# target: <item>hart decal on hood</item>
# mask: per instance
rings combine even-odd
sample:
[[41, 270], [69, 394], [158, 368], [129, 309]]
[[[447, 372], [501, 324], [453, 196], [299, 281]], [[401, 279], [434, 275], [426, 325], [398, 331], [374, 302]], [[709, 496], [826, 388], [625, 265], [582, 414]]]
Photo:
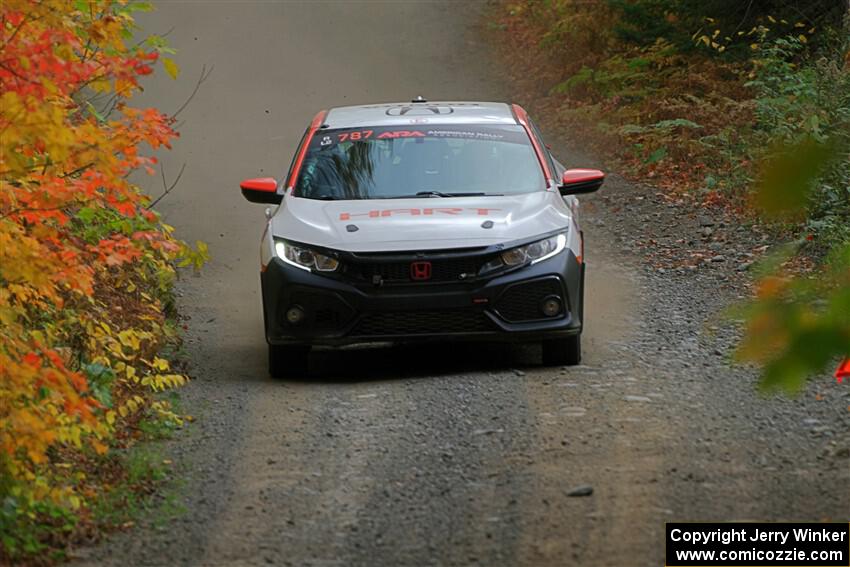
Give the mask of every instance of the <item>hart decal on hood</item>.
[[404, 208], [382, 209], [373, 209], [367, 212], [356, 212], [358, 213], [344, 212], [340, 213], [339, 218], [340, 221], [347, 221], [356, 218], [378, 218], [402, 215], [418, 216], [422, 215], [426, 216], [437, 215], [460, 215], [467, 214], [485, 216], [501, 209], [476, 207], [467, 208], [453, 207], [431, 207], [427, 208]]

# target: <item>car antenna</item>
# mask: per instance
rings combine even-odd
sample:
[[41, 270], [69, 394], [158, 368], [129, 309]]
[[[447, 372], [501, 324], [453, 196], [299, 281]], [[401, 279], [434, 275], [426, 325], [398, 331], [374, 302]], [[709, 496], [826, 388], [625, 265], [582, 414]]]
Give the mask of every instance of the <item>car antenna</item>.
[[418, 95], [418, 96], [410, 102], [415, 103], [426, 103], [427, 101], [425, 98], [420, 95]]

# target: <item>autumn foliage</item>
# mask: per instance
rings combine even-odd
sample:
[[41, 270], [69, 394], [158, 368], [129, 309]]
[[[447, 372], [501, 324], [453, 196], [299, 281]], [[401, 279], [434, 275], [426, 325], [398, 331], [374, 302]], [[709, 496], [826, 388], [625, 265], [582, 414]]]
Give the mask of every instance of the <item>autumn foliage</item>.
[[[761, 387], [798, 392], [811, 376], [821, 376], [850, 351], [850, 143], [850, 5], [832, 0], [785, 1], [691, 0], [504, 0], [502, 16], [494, 25], [513, 52], [525, 55], [516, 78], [535, 100], [527, 102], [550, 121], [612, 161], [622, 174], [651, 184], [666, 201], [713, 215], [720, 208], [741, 224], [757, 226], [771, 240], [788, 244], [774, 247], [755, 264], [740, 268], [756, 276], [754, 299], [730, 311], [732, 318], [743, 321], [744, 338], [735, 357], [761, 366]], [[688, 245], [696, 252], [676, 266], [698, 271], [707, 259], [700, 252], [715, 243], [726, 249], [728, 242], [710, 231]], [[748, 254], [757, 259], [769, 248], [760, 246]]]
[[[162, 352], [176, 335], [167, 318], [176, 263], [200, 262], [205, 251], [194, 252], [171, 236], [172, 231], [148, 206], [150, 201], [127, 177], [139, 167], [153, 173], [156, 159], [143, 155], [141, 147], [167, 148], [176, 136], [172, 119], [155, 109], [132, 108], [128, 103], [143, 76], [150, 74], [168, 51], [159, 38], [132, 43], [132, 8], [121, 1], [73, 2], [66, 0], [4, 0], [0, 5], [0, 252], [0, 537], [0, 558], [38, 551], [40, 542], [26, 526], [36, 525], [41, 514], [60, 512], [71, 518], [102, 490], [77, 464], [106, 459], [120, 432], [146, 414], [179, 420], [153, 393], [184, 383], [184, 375], [172, 372]], [[166, 71], [175, 76], [176, 65], [165, 58]]]

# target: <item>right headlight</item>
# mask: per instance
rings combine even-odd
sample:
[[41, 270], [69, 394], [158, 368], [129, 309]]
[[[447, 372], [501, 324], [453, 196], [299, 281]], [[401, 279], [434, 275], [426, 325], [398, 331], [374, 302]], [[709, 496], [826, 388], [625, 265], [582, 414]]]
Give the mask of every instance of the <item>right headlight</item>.
[[562, 233], [522, 246], [510, 249], [501, 253], [500, 256], [489, 262], [482, 267], [481, 272], [483, 273], [503, 267], [513, 267], [528, 264], [534, 264], [552, 257], [565, 250], [567, 240], [566, 235]]
[[306, 247], [298, 246], [281, 239], [275, 239], [275, 250], [277, 255], [285, 262], [289, 264], [309, 271], [330, 272], [336, 271], [339, 266], [339, 261], [335, 258], [320, 253]]

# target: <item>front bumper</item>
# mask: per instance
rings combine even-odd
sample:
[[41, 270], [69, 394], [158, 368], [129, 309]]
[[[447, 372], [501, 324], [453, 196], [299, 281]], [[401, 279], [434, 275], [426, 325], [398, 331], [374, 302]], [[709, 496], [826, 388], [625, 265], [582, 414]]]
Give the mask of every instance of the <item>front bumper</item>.
[[[402, 342], [445, 339], [491, 341], [535, 341], [580, 333], [582, 326], [584, 267], [570, 250], [566, 250], [560, 254], [534, 265], [485, 279], [462, 282], [374, 286], [370, 284], [348, 282], [299, 269], [274, 258], [261, 275], [266, 338], [270, 344], [342, 345], [386, 341]], [[563, 307], [558, 315], [546, 318], [540, 310], [541, 301], [550, 296], [559, 296]], [[306, 317], [296, 325], [286, 321], [286, 311], [296, 305], [304, 311]]]

